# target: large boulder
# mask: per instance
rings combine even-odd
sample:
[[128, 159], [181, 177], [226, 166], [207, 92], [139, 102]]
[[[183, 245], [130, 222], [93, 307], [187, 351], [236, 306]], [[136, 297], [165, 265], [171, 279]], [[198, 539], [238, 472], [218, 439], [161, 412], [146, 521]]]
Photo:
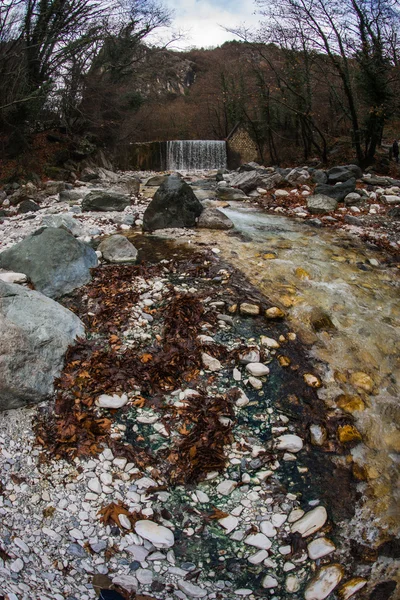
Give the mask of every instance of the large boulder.
[[74, 290], [87, 283], [90, 279], [90, 268], [97, 266], [98, 261], [95, 251], [88, 245], [75, 239], [71, 233], [62, 228], [41, 228], [33, 234], [11, 248], [4, 251], [0, 254], [0, 267], [26, 274], [37, 290], [50, 297], [57, 298]]
[[221, 211], [216, 208], [205, 208], [199, 218], [198, 223], [198, 228], [203, 228], [221, 230], [225, 230], [232, 229], [234, 226], [233, 222]]
[[98, 211], [102, 212], [115, 211], [123, 211], [126, 207], [130, 205], [130, 198], [126, 195], [114, 192], [102, 190], [97, 191], [92, 191], [83, 198], [81, 207], [83, 211]]
[[307, 208], [311, 214], [323, 214], [335, 211], [337, 207], [337, 203], [336, 199], [330, 197], [322, 194], [316, 194], [308, 197], [307, 202]]
[[316, 194], [321, 194], [335, 199], [339, 202], [342, 202], [347, 195], [353, 192], [356, 188], [356, 180], [353, 178], [341, 183], [334, 185], [324, 184], [320, 184], [316, 186], [315, 191]]
[[360, 179], [363, 175], [362, 169], [357, 165], [351, 164], [344, 166], [337, 166], [330, 169], [327, 174], [328, 176], [328, 182], [333, 184], [343, 182], [353, 178]]
[[286, 175], [285, 179], [292, 185], [302, 185], [308, 183], [310, 179], [310, 175], [307, 169], [299, 167], [293, 169]]
[[10, 284], [0, 281], [0, 411], [42, 401], [52, 395], [54, 379], [61, 373], [66, 351], [76, 338], [84, 336], [84, 327], [81, 321], [70, 311], [38, 292], [29, 290], [16, 284]]
[[82, 235], [84, 230], [81, 222], [77, 219], [75, 219], [73, 213], [62, 213], [58, 214], [43, 215], [41, 222], [43, 226], [53, 228], [59, 228], [61, 227], [69, 230], [74, 236], [78, 237]]
[[247, 171], [235, 174], [230, 180], [230, 185], [239, 189], [246, 193], [246, 194], [258, 188], [271, 189], [283, 182], [283, 178], [281, 174], [273, 172], [269, 169], [256, 169], [258, 170]]
[[191, 187], [177, 176], [169, 176], [156, 192], [153, 199], [145, 211], [143, 219], [143, 231], [151, 231], [168, 228], [194, 227], [198, 218], [203, 210], [203, 206], [194, 193]]
[[125, 236], [117, 234], [118, 235], [113, 235], [103, 240], [97, 249], [102, 252], [103, 257], [107, 262], [114, 263], [131, 263], [136, 261], [138, 251], [134, 246]]

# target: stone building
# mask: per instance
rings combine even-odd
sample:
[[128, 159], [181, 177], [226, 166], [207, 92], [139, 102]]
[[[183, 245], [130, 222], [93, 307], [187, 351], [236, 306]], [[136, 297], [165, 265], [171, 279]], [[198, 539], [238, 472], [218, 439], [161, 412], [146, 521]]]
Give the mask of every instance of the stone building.
[[227, 138], [227, 146], [228, 166], [230, 169], [234, 169], [245, 163], [252, 162], [260, 162], [260, 157], [257, 145], [249, 133], [246, 127], [241, 123], [237, 123]]

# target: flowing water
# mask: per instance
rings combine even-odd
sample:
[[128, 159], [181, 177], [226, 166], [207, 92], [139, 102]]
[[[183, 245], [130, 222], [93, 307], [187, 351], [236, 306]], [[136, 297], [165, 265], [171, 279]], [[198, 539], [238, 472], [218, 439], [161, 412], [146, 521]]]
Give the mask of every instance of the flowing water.
[[272, 301], [285, 310], [291, 326], [308, 346], [324, 384], [318, 393], [332, 415], [337, 413], [341, 398], [353, 399], [347, 406], [364, 441], [354, 446], [351, 452], [363, 499], [363, 515], [358, 524], [360, 538], [372, 543], [399, 532], [400, 483], [399, 479], [400, 441], [399, 369], [400, 331], [399, 271], [393, 266], [387, 266], [384, 255], [342, 232], [314, 228], [293, 219], [263, 213], [258, 209], [237, 202], [222, 211], [234, 221], [236, 234], [215, 231], [199, 233], [200, 240], [220, 249], [221, 257], [235, 266]]
[[201, 169], [207, 170], [210, 169], [222, 169], [226, 168], [227, 162], [226, 141], [202, 140], [176, 140], [167, 142], [167, 170], [178, 171], [193, 171]]

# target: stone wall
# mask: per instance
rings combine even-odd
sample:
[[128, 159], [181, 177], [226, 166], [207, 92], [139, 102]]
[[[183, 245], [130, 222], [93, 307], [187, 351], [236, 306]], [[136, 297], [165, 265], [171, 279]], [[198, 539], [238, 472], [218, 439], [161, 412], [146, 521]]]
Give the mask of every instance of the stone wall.
[[232, 131], [227, 140], [228, 166], [231, 169], [236, 168], [242, 164], [253, 161], [259, 161], [259, 154], [257, 146], [244, 126], [239, 125]]

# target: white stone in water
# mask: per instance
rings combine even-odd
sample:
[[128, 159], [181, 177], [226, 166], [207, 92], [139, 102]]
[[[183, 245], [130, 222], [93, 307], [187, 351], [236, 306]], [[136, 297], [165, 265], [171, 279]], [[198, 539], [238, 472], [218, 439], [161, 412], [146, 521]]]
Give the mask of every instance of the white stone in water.
[[271, 519], [272, 523], [275, 527], [279, 527], [284, 523], [285, 523], [287, 519], [287, 515], [286, 515], [282, 513], [276, 513], [272, 515]]
[[149, 540], [157, 548], [168, 548], [174, 546], [174, 535], [171, 530], [152, 521], [148, 520], [140, 520], [135, 523], [135, 530], [137, 534], [146, 540]]
[[269, 374], [270, 370], [267, 366], [261, 363], [257, 362], [253, 363], [250, 363], [246, 365], [246, 369], [252, 376], [259, 377], [264, 376]]
[[89, 479], [88, 486], [90, 490], [96, 494], [100, 495], [102, 492], [102, 487], [100, 481], [97, 477], [96, 477]]
[[259, 550], [259, 551], [249, 557], [248, 560], [251, 564], [259, 564], [268, 558], [268, 552], [265, 550]]
[[330, 540], [325, 537], [321, 537], [314, 540], [308, 544], [307, 548], [308, 554], [310, 559], [316, 560], [331, 553], [335, 551], [336, 547]]
[[234, 594], [238, 596], [247, 596], [253, 594], [253, 591], [249, 589], [243, 588], [242, 589], [238, 589], [234, 591]]
[[209, 496], [204, 492], [200, 490], [196, 490], [196, 494], [197, 498], [200, 503], [208, 503], [210, 500]]
[[128, 396], [126, 394], [122, 394], [122, 396], [115, 394], [111, 396], [106, 394], [102, 394], [96, 401], [96, 405], [101, 408], [105, 408], [116, 409], [120, 408], [127, 404], [128, 400]]
[[339, 592], [341, 600], [347, 600], [367, 584], [367, 580], [363, 578], [357, 577], [348, 581], [340, 587]]
[[244, 541], [247, 545], [253, 546], [257, 548], [267, 550], [271, 548], [272, 544], [270, 540], [263, 534], [262, 533], [258, 533], [256, 534], [252, 534], [246, 537]]
[[299, 508], [296, 508], [291, 511], [288, 517], [288, 522], [291, 523], [292, 523], [300, 519], [305, 513], [305, 511]]
[[119, 522], [122, 527], [126, 529], [130, 529], [131, 527], [131, 523], [129, 519], [126, 515], [122, 514], [119, 514], [118, 517]]
[[262, 521], [260, 524], [260, 529], [262, 533], [269, 537], [273, 537], [276, 536], [277, 532], [276, 528], [273, 525], [270, 521]]
[[309, 430], [310, 428], [310, 434], [311, 442], [313, 445], [322, 446], [325, 442], [327, 438], [327, 434], [326, 429], [322, 426], [318, 424], [311, 424]]
[[277, 349], [281, 346], [280, 345], [275, 339], [267, 337], [268, 336], [261, 336], [260, 341], [261, 345], [265, 346], [270, 349]]
[[343, 577], [344, 571], [342, 566], [338, 564], [331, 564], [323, 567], [318, 571], [315, 577], [307, 586], [304, 593], [305, 600], [323, 600], [328, 597], [330, 593], [334, 590]]
[[225, 529], [227, 534], [228, 534], [234, 530], [238, 525], [239, 521], [235, 516], [229, 515], [228, 516], [218, 520], [219, 524]]
[[292, 533], [298, 532], [303, 536], [301, 537], [306, 537], [319, 530], [325, 523], [327, 519], [327, 514], [326, 510], [323, 506], [319, 506], [314, 509], [308, 512], [291, 526]]
[[262, 583], [262, 587], [266, 589], [270, 589], [274, 588], [278, 586], [278, 581], [273, 577], [269, 575], [267, 575], [263, 578]]
[[239, 355], [239, 362], [246, 365], [252, 363], [259, 363], [260, 361], [260, 352], [257, 350], [250, 350], [244, 352]]
[[299, 452], [303, 447], [303, 440], [299, 436], [292, 434], [285, 434], [277, 438], [275, 442], [275, 446], [277, 450], [286, 450], [293, 453]]
[[224, 496], [227, 496], [231, 494], [233, 490], [237, 487], [237, 483], [232, 480], [226, 479], [220, 483], [217, 487], [216, 489], [218, 493]]
[[233, 379], [236, 381], [241, 381], [242, 377], [241, 372], [235, 367], [233, 370]]
[[261, 390], [263, 386], [263, 384], [261, 380], [254, 377], [249, 377], [249, 382], [252, 387], [257, 390]]
[[213, 357], [206, 353], [202, 353], [202, 358], [203, 366], [207, 369], [213, 372], [218, 371], [222, 369], [222, 366], [219, 360]]
[[235, 402], [235, 405], [239, 408], [241, 408], [248, 405], [250, 402], [249, 398], [247, 396], [244, 392], [244, 391], [239, 388], [237, 388], [237, 389], [239, 396]]
[[294, 593], [298, 591], [300, 588], [300, 581], [297, 576], [293, 575], [290, 575], [286, 578], [285, 583], [285, 587], [286, 591], [290, 593]]
[[201, 598], [207, 595], [207, 591], [201, 587], [184, 580], [178, 580], [178, 586], [181, 591], [188, 596], [195, 598]]

